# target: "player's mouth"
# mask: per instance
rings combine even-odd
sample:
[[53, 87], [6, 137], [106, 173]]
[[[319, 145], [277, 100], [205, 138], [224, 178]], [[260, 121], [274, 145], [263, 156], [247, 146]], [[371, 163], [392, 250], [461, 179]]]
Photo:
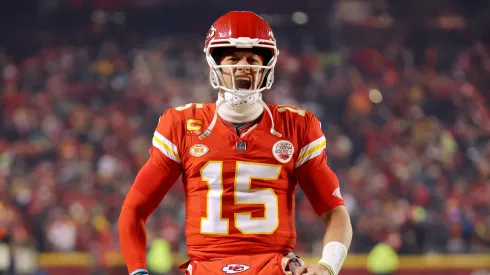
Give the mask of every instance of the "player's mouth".
[[235, 88], [238, 89], [243, 89], [245, 90], [252, 89], [252, 78], [249, 76], [237, 76], [235, 80]]

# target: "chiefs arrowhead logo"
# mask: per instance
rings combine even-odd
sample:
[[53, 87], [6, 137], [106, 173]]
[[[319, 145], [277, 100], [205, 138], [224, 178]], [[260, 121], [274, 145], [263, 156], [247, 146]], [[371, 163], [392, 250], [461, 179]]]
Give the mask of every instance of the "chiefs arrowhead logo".
[[228, 264], [222, 268], [222, 271], [227, 274], [234, 274], [243, 272], [251, 268], [249, 266], [242, 264]]
[[205, 40], [206, 44], [210, 39], [214, 37], [216, 30], [216, 29], [213, 24], [209, 30], [206, 36], [206, 42]]
[[332, 194], [333, 196], [338, 198], [341, 199], [342, 199], [341, 192], [340, 193], [340, 189], [341, 188], [337, 187]]

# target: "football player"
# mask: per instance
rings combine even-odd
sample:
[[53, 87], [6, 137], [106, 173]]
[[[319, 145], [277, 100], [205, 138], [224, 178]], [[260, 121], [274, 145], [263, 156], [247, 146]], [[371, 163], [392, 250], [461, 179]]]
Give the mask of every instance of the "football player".
[[[346, 257], [352, 235], [350, 219], [340, 192], [338, 179], [327, 165], [325, 150], [326, 141], [319, 121], [312, 113], [290, 106], [265, 104], [262, 98], [262, 92], [271, 88], [274, 78], [274, 69], [279, 53], [272, 30], [265, 20], [252, 12], [231, 11], [214, 22], [206, 36], [204, 50], [209, 67], [211, 84], [218, 92], [217, 102], [192, 104], [166, 110], [160, 118], [154, 134], [149, 159], [139, 172], [124, 202], [118, 224], [122, 253], [130, 274], [147, 275], [145, 222], [181, 174], [186, 194], [186, 243], [190, 261], [183, 265], [188, 275], [237, 274], [338, 274]], [[292, 253], [296, 242], [295, 219], [295, 190], [298, 182], [316, 212], [325, 224], [324, 248], [318, 264], [306, 265]]]

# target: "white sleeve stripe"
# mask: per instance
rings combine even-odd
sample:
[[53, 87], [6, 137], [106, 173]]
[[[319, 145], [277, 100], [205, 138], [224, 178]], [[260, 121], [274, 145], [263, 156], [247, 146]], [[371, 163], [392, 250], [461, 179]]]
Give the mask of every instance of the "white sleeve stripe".
[[295, 168], [299, 167], [300, 166], [309, 160], [310, 160], [322, 154], [324, 149], [325, 149], [325, 144], [322, 145], [324, 146], [319, 146], [318, 149], [305, 156], [304, 158], [298, 160], [295, 164]]
[[152, 141], [152, 145], [161, 151], [164, 155], [177, 162], [178, 163], [182, 162], [181, 161], [177, 154], [170, 149], [167, 145], [162, 142], [161, 142], [154, 137]]
[[161, 134], [159, 132], [155, 131], [154, 134], [154, 138], [155, 138], [165, 144], [174, 152], [178, 154], [179, 153], [178, 150], [177, 146], [171, 142], [171, 141], [166, 138]]
[[321, 154], [326, 147], [326, 140], [324, 136], [323, 136], [305, 146], [301, 149], [298, 157], [295, 164], [295, 167], [298, 167], [307, 161]]
[[306, 152], [310, 150], [314, 147], [325, 141], [326, 141], [325, 136], [322, 135], [321, 137], [311, 142], [302, 148], [300, 151], [298, 158], [299, 159], [303, 157], [308, 153]]
[[[165, 155], [171, 159], [179, 163], [181, 162], [180, 158], [178, 154], [172, 147], [173, 147], [177, 148], [171, 142], [166, 139], [165, 140], [165, 141], [160, 140], [155, 133], [155, 137], [154, 135], [152, 142], [152, 145], [158, 149]], [[171, 144], [169, 146], [168, 142], [169, 143]], [[159, 135], [162, 137], [164, 136]]]

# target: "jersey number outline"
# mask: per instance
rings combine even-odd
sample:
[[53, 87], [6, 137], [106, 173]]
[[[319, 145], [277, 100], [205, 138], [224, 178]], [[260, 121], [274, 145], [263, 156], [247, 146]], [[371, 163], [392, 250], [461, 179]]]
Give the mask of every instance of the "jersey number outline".
[[[234, 227], [243, 234], [273, 234], [279, 226], [278, 197], [272, 188], [251, 188], [252, 179], [257, 179], [269, 181], [278, 180], [282, 167], [281, 165], [277, 165], [237, 161], [235, 169], [234, 191], [234, 201], [235, 205], [260, 204], [264, 206], [264, 218], [253, 218], [250, 212], [234, 213]], [[201, 169], [201, 179], [206, 182], [208, 186], [208, 190], [206, 198], [206, 216], [201, 218], [200, 230], [200, 234], [229, 235], [229, 219], [222, 218], [222, 197], [224, 192], [223, 183], [223, 161], [208, 161]]]
[[190, 108], [195, 105], [197, 109], [203, 108], [203, 104], [201, 103], [190, 103], [186, 104], [173, 108], [178, 111], [182, 111]]
[[306, 115], [306, 111], [297, 107], [290, 105], [278, 105], [278, 112], [282, 113], [286, 111], [286, 110], [297, 114], [301, 116], [305, 116]]

